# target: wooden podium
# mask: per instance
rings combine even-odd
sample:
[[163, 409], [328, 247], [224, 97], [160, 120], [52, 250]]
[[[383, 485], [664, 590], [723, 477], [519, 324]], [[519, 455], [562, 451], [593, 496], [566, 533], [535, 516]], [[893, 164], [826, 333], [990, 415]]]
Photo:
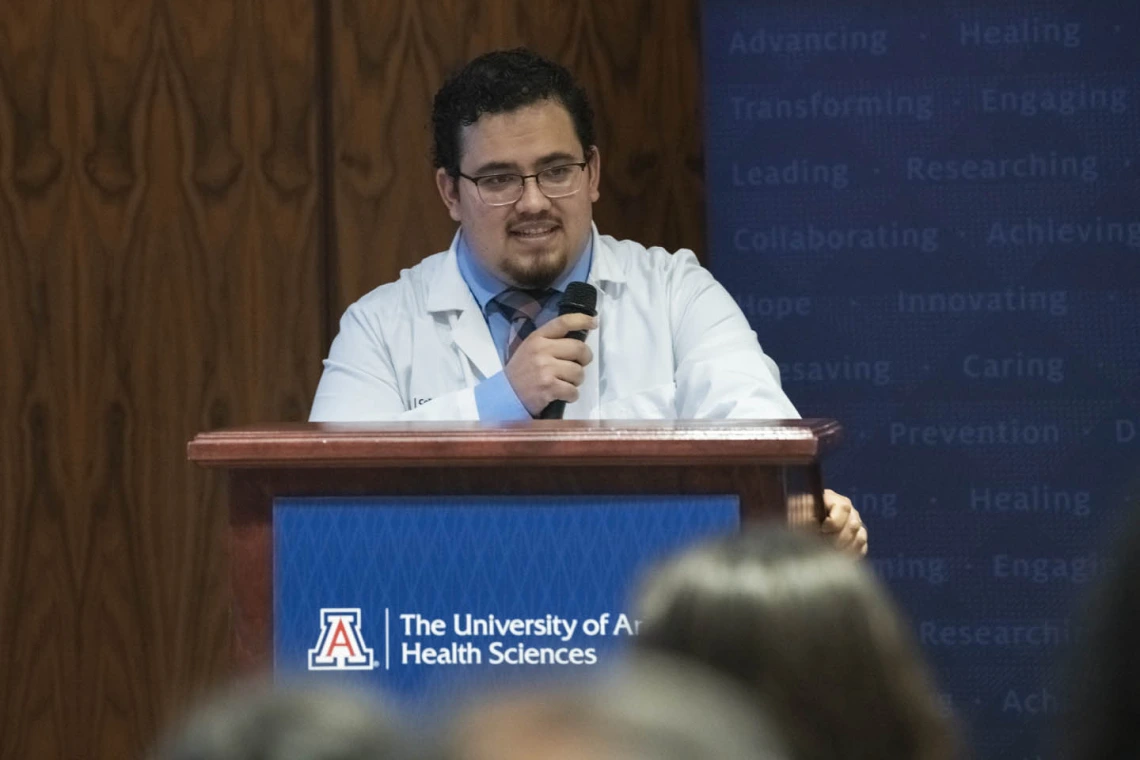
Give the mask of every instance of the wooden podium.
[[239, 670], [263, 669], [273, 662], [273, 507], [275, 498], [300, 496], [647, 495], [725, 494], [739, 497], [741, 521], [775, 517], [801, 523], [819, 519], [823, 509], [820, 459], [840, 441], [841, 426], [830, 420], [748, 421], [606, 422], [548, 421], [495, 426], [459, 423], [296, 424], [229, 429], [200, 434], [188, 444], [188, 458], [202, 467], [220, 468], [227, 472], [231, 529], [230, 557], [234, 596], [233, 657]]

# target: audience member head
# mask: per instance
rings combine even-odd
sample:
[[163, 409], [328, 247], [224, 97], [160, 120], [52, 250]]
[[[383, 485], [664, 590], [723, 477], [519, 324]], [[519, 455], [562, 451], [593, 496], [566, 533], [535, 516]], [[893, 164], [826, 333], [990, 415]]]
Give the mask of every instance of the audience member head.
[[642, 624], [636, 647], [688, 657], [742, 681], [757, 696], [787, 740], [790, 755], [798, 760], [889, 758], [893, 760], [937, 760], [953, 757], [957, 748], [915, 644], [884, 588], [861, 562], [839, 552], [814, 535], [775, 528], [757, 528], [704, 544], [666, 562], [647, 578], [635, 610]]
[[1140, 711], [1140, 637], [1140, 512], [1140, 508], [1128, 517], [1114, 549], [1111, 570], [1098, 583], [1083, 612], [1084, 632], [1069, 663], [1070, 707], [1062, 741], [1064, 757], [1074, 760], [1103, 760], [1140, 757], [1140, 725], [1136, 722]]
[[353, 690], [293, 686], [277, 688], [267, 684], [245, 684], [217, 697], [191, 713], [187, 720], [161, 744], [153, 756], [155, 760], [382, 760], [404, 756], [404, 738], [391, 714], [370, 694]]
[[448, 734], [448, 757], [459, 760], [782, 760], [786, 757], [760, 709], [747, 693], [705, 669], [660, 656], [643, 655], [635, 657], [600, 683], [568, 688], [526, 692], [487, 699], [462, 713]]

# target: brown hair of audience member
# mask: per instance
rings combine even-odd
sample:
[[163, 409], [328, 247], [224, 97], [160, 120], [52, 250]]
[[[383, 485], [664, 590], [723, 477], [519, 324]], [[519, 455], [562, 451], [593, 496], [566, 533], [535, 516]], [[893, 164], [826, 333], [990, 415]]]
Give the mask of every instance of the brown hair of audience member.
[[275, 687], [267, 682], [241, 684], [197, 707], [160, 745], [152, 756], [153, 760], [383, 760], [406, 757], [408, 746], [402, 730], [391, 713], [372, 693], [353, 689], [296, 684]]
[[1140, 550], [1140, 506], [1136, 506], [1123, 524], [1112, 551], [1112, 563], [1106, 576], [1099, 581], [1082, 612], [1083, 631], [1068, 662], [1069, 708], [1061, 742], [1063, 757], [1073, 760], [1111, 760], [1140, 757], [1140, 671]]
[[455, 719], [448, 732], [445, 756], [454, 760], [784, 760], [788, 757], [765, 715], [747, 692], [731, 681], [692, 664], [655, 654], [636, 655], [600, 682], [484, 696]]
[[636, 608], [641, 624], [637, 647], [691, 658], [740, 680], [754, 691], [788, 741], [790, 755], [797, 760], [845, 759], [944, 760], [955, 757], [958, 749], [953, 730], [944, 716], [913, 638], [883, 587], [864, 564], [837, 551], [813, 535], [776, 528], [757, 528], [701, 545], [670, 560], [647, 577]]

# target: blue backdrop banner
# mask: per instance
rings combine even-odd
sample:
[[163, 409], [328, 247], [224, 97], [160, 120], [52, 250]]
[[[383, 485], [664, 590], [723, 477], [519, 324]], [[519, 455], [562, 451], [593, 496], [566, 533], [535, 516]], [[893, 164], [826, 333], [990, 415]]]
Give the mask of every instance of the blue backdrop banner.
[[631, 582], [651, 561], [701, 537], [736, 530], [740, 522], [737, 496], [537, 497], [482, 497], [277, 499], [274, 508], [274, 650], [277, 671], [332, 671], [376, 685], [410, 705], [432, 707], [474, 686], [580, 675], [612, 653], [635, 631], [636, 623], [625, 614]]
[[1100, 550], [1106, 529], [1137, 494], [1140, 450], [1140, 2], [886, 2], [704, 0], [702, 18], [710, 259], [717, 278], [728, 285], [781, 370], [784, 386], [804, 416], [836, 417], [846, 427], [845, 445], [828, 463], [829, 486], [851, 496], [871, 528], [870, 560], [913, 618], [915, 633], [938, 670], [947, 708], [964, 718], [982, 758], [1035, 757], [1066, 701], [1055, 666], [1064, 649], [1081, 643], [1072, 606], [1109, 563]]

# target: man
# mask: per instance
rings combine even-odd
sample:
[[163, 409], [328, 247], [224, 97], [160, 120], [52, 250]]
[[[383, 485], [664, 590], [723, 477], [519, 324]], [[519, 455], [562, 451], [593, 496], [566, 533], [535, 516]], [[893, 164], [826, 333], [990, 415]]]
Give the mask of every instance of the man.
[[[776, 365], [765, 355], [739, 307], [687, 249], [670, 253], [601, 235], [592, 222], [592, 204], [599, 198], [600, 154], [594, 138], [592, 109], [584, 92], [563, 67], [522, 49], [490, 53], [476, 58], [443, 85], [432, 104], [437, 189], [451, 217], [461, 226], [448, 250], [429, 257], [348, 308], [325, 365], [310, 417], [312, 421], [412, 420], [524, 420], [536, 417], [553, 401], [566, 402], [566, 419], [735, 418], [769, 419], [799, 417], [779, 385]], [[850, 501], [828, 492], [830, 515], [823, 530], [838, 533], [837, 544], [865, 550], [866, 533]], [[597, 319], [581, 314], [557, 315], [561, 294], [572, 281], [586, 281], [598, 289]], [[585, 342], [566, 337], [572, 331], [587, 331]]]

